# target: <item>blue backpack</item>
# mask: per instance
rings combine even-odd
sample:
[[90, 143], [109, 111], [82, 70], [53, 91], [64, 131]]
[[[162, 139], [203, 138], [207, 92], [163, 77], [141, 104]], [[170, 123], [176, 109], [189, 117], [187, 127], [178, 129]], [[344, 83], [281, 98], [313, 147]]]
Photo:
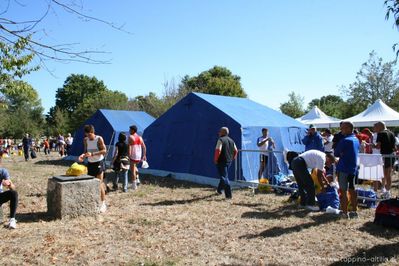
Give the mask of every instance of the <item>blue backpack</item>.
[[316, 195], [320, 209], [324, 210], [329, 206], [335, 209], [339, 209], [340, 203], [339, 196], [337, 191], [338, 190], [332, 187], [327, 187], [326, 192], [324, 193], [320, 193], [317, 195]]

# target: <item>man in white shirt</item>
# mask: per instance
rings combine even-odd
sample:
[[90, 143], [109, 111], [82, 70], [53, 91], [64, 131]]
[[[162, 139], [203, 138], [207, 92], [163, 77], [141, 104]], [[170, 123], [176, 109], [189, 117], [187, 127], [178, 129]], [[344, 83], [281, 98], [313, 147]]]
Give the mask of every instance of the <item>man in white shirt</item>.
[[268, 135], [268, 129], [263, 127], [262, 132], [262, 136], [257, 139], [257, 146], [259, 147], [260, 153], [260, 164], [258, 174], [258, 179], [259, 181], [262, 177], [267, 165], [268, 161], [268, 154], [269, 146], [271, 145], [275, 146], [273, 141]]

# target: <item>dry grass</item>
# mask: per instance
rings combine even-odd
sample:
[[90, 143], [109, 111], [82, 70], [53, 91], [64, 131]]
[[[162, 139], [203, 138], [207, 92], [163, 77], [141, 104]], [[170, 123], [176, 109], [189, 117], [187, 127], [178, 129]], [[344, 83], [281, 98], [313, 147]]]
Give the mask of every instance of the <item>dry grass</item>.
[[[69, 220], [54, 220], [46, 216], [46, 200], [47, 178], [57, 174], [64, 174], [69, 163], [60, 162], [58, 157], [39, 156], [35, 161], [24, 162], [21, 156], [3, 160], [3, 166], [9, 169], [18, 188], [20, 199], [17, 217], [18, 223], [17, 231], [1, 228], [0, 265], [159, 265], [339, 265], [349, 261], [357, 261], [356, 265], [370, 265], [377, 260], [388, 259], [383, 265], [397, 265], [399, 260], [399, 231], [380, 227], [373, 224], [374, 209], [364, 209], [360, 211], [360, 218], [356, 220], [340, 220], [327, 214], [307, 212], [287, 203], [287, 196], [277, 196], [273, 194], [258, 194], [254, 196], [247, 190], [234, 191], [233, 201], [226, 201], [220, 196], [215, 195], [214, 189], [176, 181], [165, 178], [142, 177], [142, 184], [136, 192], [112, 192], [107, 195], [108, 211], [104, 214], [93, 217], [85, 217]], [[8, 213], [8, 205], [3, 212]]]

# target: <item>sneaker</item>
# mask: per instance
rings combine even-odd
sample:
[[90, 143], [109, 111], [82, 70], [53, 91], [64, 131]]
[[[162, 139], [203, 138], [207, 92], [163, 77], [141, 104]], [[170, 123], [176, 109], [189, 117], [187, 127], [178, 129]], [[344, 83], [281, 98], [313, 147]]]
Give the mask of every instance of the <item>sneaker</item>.
[[341, 212], [339, 215], [340, 218], [343, 219], [350, 219], [349, 214], [347, 213]]
[[353, 212], [349, 212], [348, 217], [349, 215], [349, 219], [357, 219], [358, 217], [358, 213], [355, 211], [351, 211]]
[[391, 197], [391, 195], [390, 191], [386, 191], [382, 193], [381, 198], [384, 199], [390, 199]]
[[9, 221], [8, 228], [12, 229], [16, 229], [16, 219], [15, 218], [11, 218]]
[[137, 184], [134, 180], [132, 184], [132, 189], [135, 190], [137, 189]]
[[314, 206], [309, 205], [305, 206], [305, 210], [306, 209], [310, 211], [314, 211], [317, 212], [315, 211], [320, 211], [320, 208], [318, 206]]
[[220, 195], [222, 194], [222, 191], [216, 190], [216, 193]]
[[105, 202], [103, 202], [100, 208], [100, 213], [105, 213], [107, 209]]

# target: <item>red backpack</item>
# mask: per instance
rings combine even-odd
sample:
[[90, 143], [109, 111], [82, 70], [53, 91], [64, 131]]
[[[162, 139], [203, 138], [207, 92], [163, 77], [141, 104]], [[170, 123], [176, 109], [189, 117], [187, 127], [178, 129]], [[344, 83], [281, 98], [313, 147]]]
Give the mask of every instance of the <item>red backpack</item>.
[[374, 223], [385, 226], [398, 228], [399, 230], [399, 199], [397, 198], [393, 198], [395, 199], [390, 199], [381, 201], [378, 205], [376, 209]]

